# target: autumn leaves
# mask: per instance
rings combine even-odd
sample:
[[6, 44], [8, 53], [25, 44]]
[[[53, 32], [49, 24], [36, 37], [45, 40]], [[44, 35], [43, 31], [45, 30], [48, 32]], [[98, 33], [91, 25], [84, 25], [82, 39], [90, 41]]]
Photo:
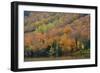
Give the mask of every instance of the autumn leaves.
[[[24, 44], [25, 42], [24, 49], [24, 57], [27, 58], [41, 58], [48, 57], [46, 58], [53, 57], [65, 57], [70, 56], [72, 58], [89, 58], [90, 52], [90, 22], [90, 16], [87, 14], [80, 14], [60, 13], [56, 13], [40, 12], [34, 13], [36, 12], [30, 12], [31, 14], [31, 16], [29, 16], [25, 17], [25, 31], [29, 31], [24, 33]], [[33, 28], [35, 29], [30, 31], [30, 29], [33, 29]], [[34, 18], [34, 22], [33, 20]]]

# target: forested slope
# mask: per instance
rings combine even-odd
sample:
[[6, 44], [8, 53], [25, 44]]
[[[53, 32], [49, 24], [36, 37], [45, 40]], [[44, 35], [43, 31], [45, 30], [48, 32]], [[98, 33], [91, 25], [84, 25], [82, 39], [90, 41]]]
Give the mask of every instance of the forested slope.
[[[73, 54], [74, 55], [77, 57], [81, 58], [81, 57], [85, 58], [89, 58], [90, 42], [90, 15], [88, 14], [71, 13], [64, 13], [48, 12], [31, 12], [26, 11], [24, 14], [24, 34], [25, 32], [24, 37], [25, 49], [24, 56], [27, 57], [39, 57], [54, 56], [58, 57], [63, 56], [68, 56]], [[86, 49], [82, 51], [83, 55], [82, 57], [80, 53], [80, 52], [82, 49]], [[81, 56], [76, 56], [79, 55]], [[88, 52], [88, 56], [87, 54]]]

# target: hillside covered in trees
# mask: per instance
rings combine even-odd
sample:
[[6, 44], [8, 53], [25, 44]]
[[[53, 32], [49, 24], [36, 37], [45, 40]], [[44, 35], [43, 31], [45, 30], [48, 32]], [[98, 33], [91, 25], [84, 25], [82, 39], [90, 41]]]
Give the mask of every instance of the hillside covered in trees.
[[90, 58], [90, 15], [88, 14], [73, 13], [69, 13], [51, 12], [46, 12], [28, 11], [24, 11], [24, 61], [33, 61], [50, 60], [54, 60], [71, 59], [83, 59]]

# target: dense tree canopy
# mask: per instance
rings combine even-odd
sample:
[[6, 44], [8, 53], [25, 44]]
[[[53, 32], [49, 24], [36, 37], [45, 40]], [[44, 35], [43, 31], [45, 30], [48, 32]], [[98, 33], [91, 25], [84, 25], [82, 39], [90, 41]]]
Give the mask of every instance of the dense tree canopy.
[[90, 15], [88, 14], [71, 13], [63, 13], [57, 12], [59, 13], [53, 12], [33, 12], [29, 11], [29, 14], [27, 10], [24, 15], [24, 31], [25, 35], [24, 33], [25, 53], [25, 57], [28, 56], [40, 56], [39, 54], [44, 57], [45, 56], [61, 56], [65, 55], [65, 56], [72, 53], [72, 52], [79, 51], [82, 49], [90, 49]]

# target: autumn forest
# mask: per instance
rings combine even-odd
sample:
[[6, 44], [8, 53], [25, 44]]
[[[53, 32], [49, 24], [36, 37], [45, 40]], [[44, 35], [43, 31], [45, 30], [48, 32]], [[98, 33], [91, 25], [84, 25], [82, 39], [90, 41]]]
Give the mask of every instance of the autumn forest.
[[55, 12], [48, 12], [30, 11], [24, 11], [24, 61], [39, 61], [56, 60], [61, 60], [84, 59], [90, 58], [90, 25], [90, 15], [88, 14], [77, 13], [73, 13]]

